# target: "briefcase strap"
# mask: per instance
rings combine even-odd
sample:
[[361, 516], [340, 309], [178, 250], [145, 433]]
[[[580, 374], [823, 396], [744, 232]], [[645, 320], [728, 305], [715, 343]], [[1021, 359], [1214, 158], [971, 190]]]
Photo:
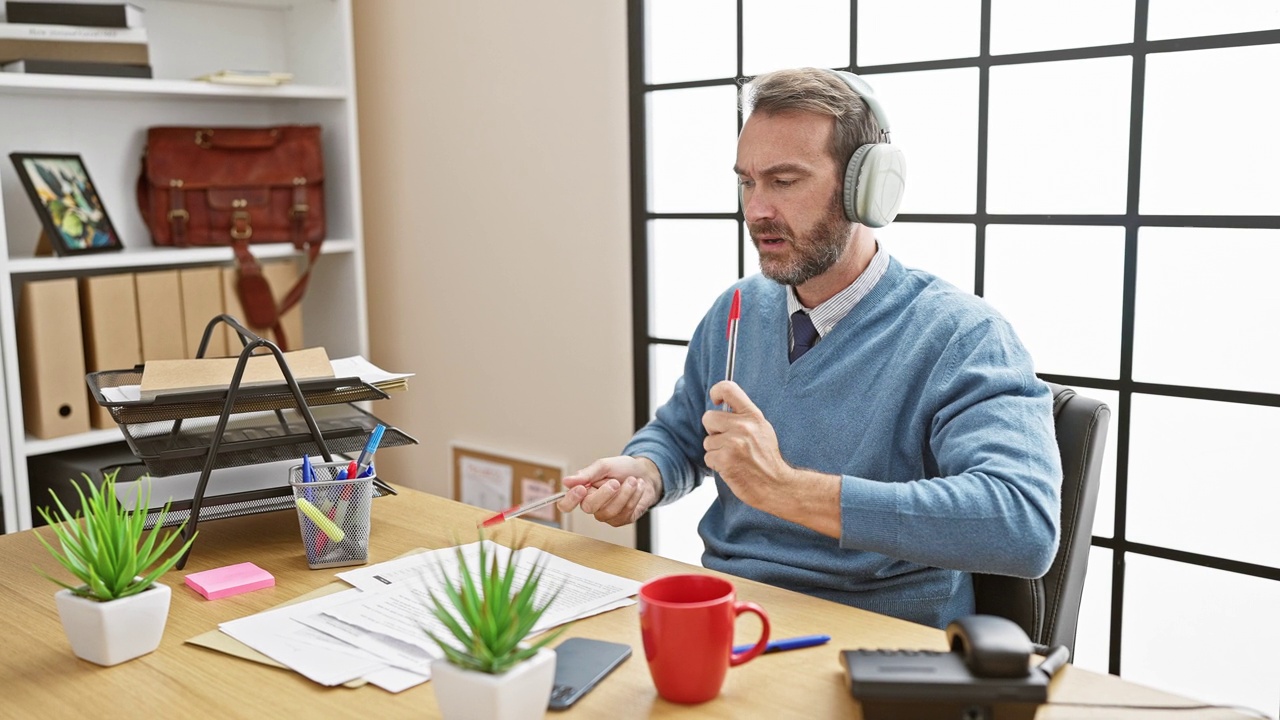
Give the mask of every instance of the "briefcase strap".
[[170, 208], [167, 215], [170, 225], [172, 241], [175, 246], [182, 247], [187, 245], [186, 229], [190, 216], [185, 207], [185, 193], [183, 189], [184, 181], [179, 179], [170, 180], [170, 190], [168, 194], [170, 201]]
[[246, 319], [250, 327], [256, 330], [269, 328], [273, 331], [277, 346], [283, 351], [289, 350], [289, 343], [280, 318], [296, 305], [305, 293], [311, 272], [320, 253], [321, 241], [303, 243], [307, 260], [306, 265], [291, 289], [286, 293], [278, 306], [275, 301], [268, 282], [257, 259], [252, 255], [247, 238], [231, 240], [237, 267], [237, 280], [236, 287]]

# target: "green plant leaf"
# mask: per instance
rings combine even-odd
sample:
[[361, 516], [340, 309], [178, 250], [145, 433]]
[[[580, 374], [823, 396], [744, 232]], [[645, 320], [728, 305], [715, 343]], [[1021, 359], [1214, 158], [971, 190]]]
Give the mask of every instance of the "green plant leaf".
[[194, 542], [196, 533], [175, 552], [164, 558], [186, 526], [186, 521], [164, 536], [160, 534], [164, 518], [171, 506], [167, 502], [149, 533], [146, 528], [150, 494], [150, 478], [139, 481], [134, 511], [128, 510], [116, 499], [115, 486], [119, 468], [105, 474], [100, 488], [84, 473], [85, 489], [73, 479], [72, 484], [83, 510], [73, 513], [51, 492], [56, 509], [41, 507], [38, 512], [51, 528], [58, 542], [57, 549], [37, 532], [37, 538], [57, 561], [83, 584], [79, 587], [73, 587], [37, 568], [40, 573], [55, 583], [80, 595], [106, 601], [135, 594], [149, 588], [159, 577], [173, 568]]
[[[424, 628], [428, 637], [439, 646], [447, 661], [462, 668], [490, 673], [502, 673], [531, 657], [561, 634], [567, 627], [559, 628], [533, 642], [527, 642], [532, 630], [564, 587], [558, 587], [539, 602], [539, 588], [543, 582], [546, 558], [534, 564], [524, 582], [517, 586], [519, 553], [515, 550], [509, 552], [505, 560], [499, 558], [500, 552], [486, 543], [481, 531], [477, 562], [473, 568], [467, 561], [461, 546], [455, 543], [454, 553], [458, 561], [458, 578], [451, 578], [440, 563], [435, 566], [441, 580], [439, 592], [433, 591], [428, 583], [427, 602], [429, 611], [446, 627], [453, 638], [449, 641]], [[516, 548], [524, 544], [517, 537]]]

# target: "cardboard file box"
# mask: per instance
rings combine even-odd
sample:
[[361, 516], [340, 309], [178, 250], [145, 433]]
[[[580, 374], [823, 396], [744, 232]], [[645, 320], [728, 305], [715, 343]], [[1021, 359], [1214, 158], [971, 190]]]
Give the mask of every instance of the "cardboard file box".
[[179, 277], [177, 270], [138, 273], [134, 275], [137, 294], [139, 327], [143, 360], [184, 359], [185, 346]]
[[[223, 290], [220, 266], [199, 268], [183, 269], [179, 271], [179, 281], [181, 292], [185, 340], [185, 357], [189, 359], [196, 357], [205, 328], [212, 319], [223, 312]], [[227, 349], [225, 332], [220, 326], [211, 334], [204, 358], [223, 357], [227, 355]]]
[[84, 351], [81, 333], [78, 285], [75, 278], [26, 282], [21, 289], [17, 327], [21, 385], [25, 427], [28, 434], [43, 439], [85, 432], [90, 429]]
[[[142, 361], [141, 343], [138, 322], [138, 308], [134, 277], [130, 274], [114, 274], [79, 279], [80, 304], [86, 371], [91, 372], [132, 368]], [[116, 426], [109, 412], [90, 395], [88, 403], [91, 424], [95, 428], [110, 428]]]

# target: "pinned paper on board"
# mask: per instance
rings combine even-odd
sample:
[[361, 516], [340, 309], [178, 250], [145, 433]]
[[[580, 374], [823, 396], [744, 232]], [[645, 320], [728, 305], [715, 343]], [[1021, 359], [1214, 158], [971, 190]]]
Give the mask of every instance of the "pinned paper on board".
[[463, 503], [492, 510], [501, 510], [512, 505], [512, 489], [513, 469], [510, 465], [492, 462], [472, 457], [463, 457], [460, 461], [459, 474], [460, 488], [460, 499]]
[[[566, 472], [564, 465], [512, 456], [488, 450], [482, 450], [450, 442], [452, 455], [453, 485], [453, 498], [474, 506], [498, 512], [550, 497], [559, 491], [562, 478]], [[523, 515], [523, 519], [561, 527], [562, 515], [552, 502], [545, 507]]]
[[[522, 504], [531, 503], [550, 496], [555, 492], [553, 485], [546, 481], [529, 478], [523, 478], [521, 482]], [[555, 522], [556, 507], [549, 505], [529, 512], [524, 517], [541, 519]]]

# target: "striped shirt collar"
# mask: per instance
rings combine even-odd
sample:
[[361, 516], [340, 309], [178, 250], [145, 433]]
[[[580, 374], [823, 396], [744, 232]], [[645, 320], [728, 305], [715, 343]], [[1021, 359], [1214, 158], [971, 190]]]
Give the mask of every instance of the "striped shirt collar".
[[890, 255], [877, 243], [876, 252], [868, 266], [853, 283], [826, 301], [812, 309], [805, 309], [796, 295], [794, 286], [787, 286], [787, 306], [788, 318], [797, 310], [803, 310], [808, 313], [821, 338], [829, 333], [839, 321], [845, 317], [859, 301], [869, 294], [888, 269]]

